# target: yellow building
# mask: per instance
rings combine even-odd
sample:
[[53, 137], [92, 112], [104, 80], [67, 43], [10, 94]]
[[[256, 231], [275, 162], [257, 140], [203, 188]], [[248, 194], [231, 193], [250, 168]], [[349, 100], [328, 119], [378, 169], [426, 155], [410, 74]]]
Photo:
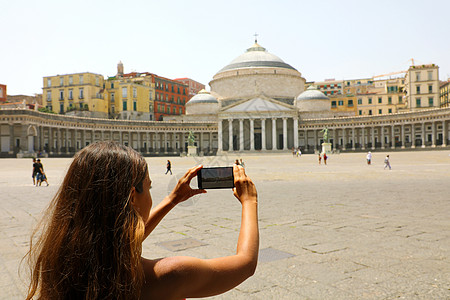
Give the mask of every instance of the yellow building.
[[449, 90], [450, 83], [450, 79], [448, 79], [447, 82], [443, 82], [440, 86], [440, 107], [450, 107]]
[[439, 74], [439, 67], [434, 64], [429, 64], [427, 65], [422, 65], [412, 66], [408, 69], [405, 80], [405, 88], [407, 92], [406, 98], [407, 104], [409, 110], [417, 110], [435, 108], [440, 107], [440, 97]]
[[51, 111], [62, 114], [69, 114], [82, 115], [92, 117], [106, 118], [108, 115], [108, 101], [104, 97], [103, 93], [104, 85], [104, 79], [102, 75], [87, 72], [80, 73], [43, 77], [43, 105]]
[[155, 120], [154, 115], [155, 85], [154, 87], [153, 73], [136, 73], [136, 72], [125, 74], [123, 72], [123, 65], [120, 61], [118, 65], [118, 72], [116, 76], [108, 78], [105, 85], [105, 92], [109, 101], [109, 107], [108, 112], [110, 118], [132, 120]]

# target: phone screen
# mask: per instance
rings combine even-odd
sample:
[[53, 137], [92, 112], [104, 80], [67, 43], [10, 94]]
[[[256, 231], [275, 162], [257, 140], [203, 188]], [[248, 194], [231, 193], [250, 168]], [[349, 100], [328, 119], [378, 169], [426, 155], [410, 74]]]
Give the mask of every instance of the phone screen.
[[234, 188], [234, 182], [233, 167], [213, 167], [211, 168], [201, 168], [197, 176], [198, 176], [198, 187], [201, 189], [209, 189], [230, 188]]

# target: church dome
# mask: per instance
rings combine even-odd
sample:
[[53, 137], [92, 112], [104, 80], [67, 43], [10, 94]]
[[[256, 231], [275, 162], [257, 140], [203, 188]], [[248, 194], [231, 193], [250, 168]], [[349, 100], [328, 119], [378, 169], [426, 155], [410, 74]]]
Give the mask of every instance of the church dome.
[[288, 69], [297, 70], [291, 66], [275, 55], [270, 53], [256, 42], [252, 47], [248, 48], [246, 52], [236, 58], [229, 64], [220, 70], [218, 73], [231, 70], [235, 70], [247, 68], [263, 67], [267, 68], [284, 68]]
[[216, 114], [219, 108], [219, 104], [218, 100], [207, 91], [203, 89], [197, 93], [199, 94], [192, 97], [186, 104], [186, 109], [185, 111], [186, 115], [207, 115]]
[[187, 102], [186, 105], [189, 105], [197, 103], [218, 103], [218, 100], [207, 91], [204, 89], [203, 89], [200, 91]]
[[311, 86], [307, 88], [307, 90], [301, 93], [296, 99], [297, 101], [308, 100], [328, 100], [330, 99], [314, 86], [312, 84]]

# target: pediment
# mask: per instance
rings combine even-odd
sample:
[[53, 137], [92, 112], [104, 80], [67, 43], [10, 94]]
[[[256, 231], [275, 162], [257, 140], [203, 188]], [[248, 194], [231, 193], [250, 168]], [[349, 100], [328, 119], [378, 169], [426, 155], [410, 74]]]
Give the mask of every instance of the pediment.
[[260, 112], [258, 113], [265, 112], [290, 112], [294, 110], [294, 108], [287, 104], [276, 101], [276, 100], [264, 97], [256, 97], [251, 99], [242, 101], [232, 105], [223, 109], [222, 112], [229, 113], [241, 113]]

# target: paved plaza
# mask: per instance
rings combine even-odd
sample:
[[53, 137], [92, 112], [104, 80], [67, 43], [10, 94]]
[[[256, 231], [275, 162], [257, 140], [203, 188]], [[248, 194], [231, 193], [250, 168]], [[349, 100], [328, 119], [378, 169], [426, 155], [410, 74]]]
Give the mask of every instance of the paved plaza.
[[[450, 299], [450, 151], [390, 152], [392, 171], [382, 169], [386, 152], [374, 152], [372, 165], [366, 165], [365, 153], [330, 155], [327, 165], [318, 165], [317, 155], [307, 155], [297, 158], [288, 153], [272, 154], [232, 154], [227, 156], [192, 158], [171, 158], [174, 176], [164, 175], [166, 158], [147, 158], [153, 184], [151, 192], [155, 206], [175, 185], [176, 179], [192, 166], [201, 163], [205, 165], [231, 165], [236, 158], [243, 158], [247, 173], [255, 182], [259, 197], [260, 259], [255, 275], [239, 286], [225, 294], [208, 299]], [[0, 159], [0, 299], [24, 299], [27, 279], [26, 273], [18, 274], [19, 265], [28, 248], [30, 235], [43, 210], [55, 193], [71, 160], [63, 158], [42, 159], [49, 181], [50, 187], [33, 187], [31, 176], [32, 159]], [[206, 194], [200, 195], [177, 207], [166, 217], [144, 243], [143, 256], [150, 258], [181, 255], [209, 258], [235, 254], [240, 222], [240, 205], [229, 190], [211, 190]]]

